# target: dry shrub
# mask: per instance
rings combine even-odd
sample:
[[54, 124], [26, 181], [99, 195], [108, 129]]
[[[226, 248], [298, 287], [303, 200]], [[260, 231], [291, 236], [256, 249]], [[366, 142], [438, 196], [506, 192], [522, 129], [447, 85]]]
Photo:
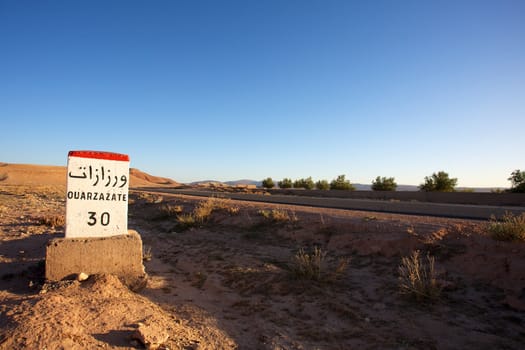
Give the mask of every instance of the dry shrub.
[[333, 270], [327, 268], [328, 263], [326, 257], [328, 253], [319, 248], [314, 246], [314, 250], [310, 253], [306, 252], [303, 247], [292, 257], [292, 261], [290, 265], [290, 269], [292, 276], [296, 279], [319, 281], [325, 281], [334, 280], [340, 277], [344, 273], [347, 268], [350, 260], [346, 258], [340, 258], [337, 263], [333, 268]]
[[402, 257], [402, 262], [398, 269], [399, 271], [399, 285], [401, 293], [407, 295], [414, 297], [417, 300], [434, 300], [440, 296], [442, 288], [437, 279], [435, 268], [435, 258], [431, 256], [428, 252], [424, 261], [419, 250], [415, 250], [410, 257]]
[[299, 279], [318, 280], [322, 279], [321, 278], [321, 271], [323, 267], [325, 261], [326, 253], [321, 250], [321, 248], [315, 247], [313, 252], [309, 254], [302, 248], [294, 255], [292, 259], [291, 269], [293, 276]]
[[232, 200], [227, 198], [221, 198], [213, 197], [208, 200], [209, 204], [208, 205], [212, 206], [214, 212], [215, 211], [223, 211], [229, 214], [230, 215], [236, 215], [240, 212], [240, 208], [232, 203]]
[[159, 208], [158, 219], [162, 219], [174, 217], [182, 213], [183, 209], [184, 208], [180, 205], [164, 204]]
[[148, 245], [143, 245], [143, 261], [151, 261], [151, 260], [153, 256], [152, 251], [152, 247]]
[[226, 209], [227, 213], [232, 216], [237, 215], [239, 214], [240, 210], [240, 208], [235, 206], [231, 206]]
[[194, 217], [197, 222], [202, 223], [208, 220], [208, 219], [211, 215], [213, 211], [216, 207], [215, 206], [216, 204], [214, 199], [210, 197], [210, 199], [201, 202], [194, 208], [193, 213]]
[[65, 219], [64, 215], [54, 215], [50, 216], [47, 216], [38, 218], [38, 224], [43, 225], [51, 227], [61, 227], [65, 226]]
[[213, 197], [212, 197], [204, 201], [199, 202], [192, 212], [188, 214], [183, 214], [177, 215], [177, 220], [179, 224], [186, 228], [191, 227], [202, 224], [208, 221], [210, 217], [214, 211], [221, 210], [226, 212], [231, 215], [235, 215], [239, 212], [239, 208], [232, 205], [231, 200]]
[[286, 210], [282, 209], [273, 209], [271, 210], [260, 210], [259, 213], [262, 216], [266, 219], [273, 222], [277, 223], [294, 222], [298, 221], [298, 220], [294, 212], [291, 213], [291, 216]]
[[8, 176], [8, 174], [6, 173], [2, 173], [4, 174], [0, 174], [0, 182], [7, 180]]
[[139, 192], [137, 195], [137, 199], [139, 200], [143, 200], [147, 203], [151, 203], [149, 204], [156, 203], [161, 203], [163, 200], [163, 196], [155, 194], [144, 192]]
[[516, 216], [511, 213], [506, 213], [503, 217], [501, 221], [496, 220], [496, 218], [492, 217], [488, 227], [489, 232], [494, 239], [502, 241], [525, 241], [525, 212], [518, 216]]
[[177, 216], [177, 221], [178, 223], [181, 227], [183, 229], [189, 228], [197, 225], [198, 224], [193, 213], [189, 213], [187, 214], [182, 214]]

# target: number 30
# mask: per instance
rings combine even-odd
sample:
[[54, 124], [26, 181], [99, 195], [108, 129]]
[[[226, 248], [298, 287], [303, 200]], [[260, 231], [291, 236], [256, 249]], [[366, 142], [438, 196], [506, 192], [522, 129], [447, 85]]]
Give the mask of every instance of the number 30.
[[[109, 224], [110, 220], [110, 214], [107, 212], [103, 212], [100, 216], [100, 223], [102, 226], [106, 226]], [[89, 218], [87, 223], [89, 226], [93, 226], [97, 224], [97, 213], [95, 212], [90, 212], [92, 211], [88, 212], [89, 216]]]

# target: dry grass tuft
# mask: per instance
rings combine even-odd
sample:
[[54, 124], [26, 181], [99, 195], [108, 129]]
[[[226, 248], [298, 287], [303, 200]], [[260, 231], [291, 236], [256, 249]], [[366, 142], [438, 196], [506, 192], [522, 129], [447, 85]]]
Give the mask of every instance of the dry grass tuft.
[[518, 216], [516, 216], [511, 213], [506, 213], [503, 217], [501, 221], [496, 220], [496, 218], [492, 217], [488, 227], [489, 232], [494, 239], [502, 241], [525, 241], [525, 212]]
[[159, 208], [159, 211], [157, 219], [165, 219], [173, 217], [175, 217], [183, 212], [183, 208], [181, 205], [165, 204]]
[[143, 261], [151, 261], [151, 260], [153, 256], [152, 251], [152, 247], [148, 245], [143, 245]]
[[50, 227], [61, 227], [65, 226], [65, 219], [64, 215], [54, 215], [50, 216], [40, 217], [37, 220], [40, 225], [44, 225]]
[[214, 211], [224, 211], [231, 215], [235, 215], [239, 213], [239, 208], [231, 204], [231, 200], [213, 197], [212, 197], [204, 201], [199, 202], [192, 212], [187, 214], [178, 214], [177, 219], [178, 223], [184, 227], [187, 228], [203, 224], [207, 222]]
[[283, 209], [273, 209], [271, 210], [260, 210], [259, 213], [263, 217], [268, 220], [277, 223], [296, 222], [299, 220], [298, 219], [293, 211], [291, 214], [287, 211]]
[[308, 253], [302, 248], [293, 256], [292, 260], [291, 269], [293, 276], [298, 279], [317, 280], [317, 281], [321, 279], [321, 274], [327, 253], [322, 251], [321, 248], [315, 247], [313, 253]]
[[410, 256], [402, 258], [402, 262], [398, 269], [399, 271], [399, 285], [401, 293], [407, 295], [414, 297], [417, 301], [426, 300], [433, 300], [438, 298], [441, 294], [442, 288], [437, 279], [435, 268], [435, 258], [431, 256], [428, 252], [426, 256], [426, 262], [421, 256], [421, 252], [417, 250]]
[[144, 192], [139, 192], [137, 195], [137, 199], [145, 201], [145, 202], [150, 204], [157, 203], [157, 204], [162, 202], [163, 200], [163, 196], [155, 194]]
[[180, 225], [182, 229], [185, 229], [196, 226], [198, 223], [193, 213], [189, 213], [187, 214], [182, 214], [177, 216], [177, 221], [179, 225]]
[[326, 258], [327, 252], [318, 247], [314, 247], [313, 251], [309, 253], [302, 248], [292, 257], [292, 261], [290, 265], [290, 269], [292, 276], [296, 279], [319, 281], [331, 281], [338, 279], [346, 270], [349, 264], [349, 258], [340, 258], [337, 263], [333, 268], [333, 270], [327, 268], [328, 263]]

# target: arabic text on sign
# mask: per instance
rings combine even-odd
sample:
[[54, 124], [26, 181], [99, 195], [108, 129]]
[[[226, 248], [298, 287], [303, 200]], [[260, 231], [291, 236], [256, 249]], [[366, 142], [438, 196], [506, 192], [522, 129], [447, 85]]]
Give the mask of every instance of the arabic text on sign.
[[126, 175], [121, 175], [120, 178], [116, 175], [110, 175], [111, 169], [105, 169], [103, 165], [100, 169], [96, 168], [94, 170], [92, 166], [86, 167], [87, 166], [78, 167], [78, 172], [74, 172], [70, 171], [68, 174], [69, 177], [79, 179], [89, 179], [90, 181], [94, 181], [91, 186], [96, 186], [100, 183], [102, 185], [106, 187], [116, 187], [120, 181], [118, 188], [122, 188], [126, 185], [128, 180]]

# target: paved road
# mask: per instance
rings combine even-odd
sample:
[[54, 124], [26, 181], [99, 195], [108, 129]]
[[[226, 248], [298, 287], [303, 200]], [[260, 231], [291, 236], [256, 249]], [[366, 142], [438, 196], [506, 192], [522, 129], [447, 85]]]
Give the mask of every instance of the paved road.
[[264, 195], [240, 193], [231, 193], [185, 189], [147, 188], [140, 188], [143, 190], [155, 192], [207, 197], [213, 196], [237, 200], [294, 205], [329, 208], [396, 213], [403, 214], [422, 215], [457, 218], [463, 218], [485, 220], [489, 219], [493, 216], [500, 217], [509, 212], [518, 215], [525, 212], [525, 207], [484, 206], [480, 205], [469, 205], [407, 201], [393, 201], [362, 199], [334, 198], [308, 197], [304, 196], [282, 195]]

